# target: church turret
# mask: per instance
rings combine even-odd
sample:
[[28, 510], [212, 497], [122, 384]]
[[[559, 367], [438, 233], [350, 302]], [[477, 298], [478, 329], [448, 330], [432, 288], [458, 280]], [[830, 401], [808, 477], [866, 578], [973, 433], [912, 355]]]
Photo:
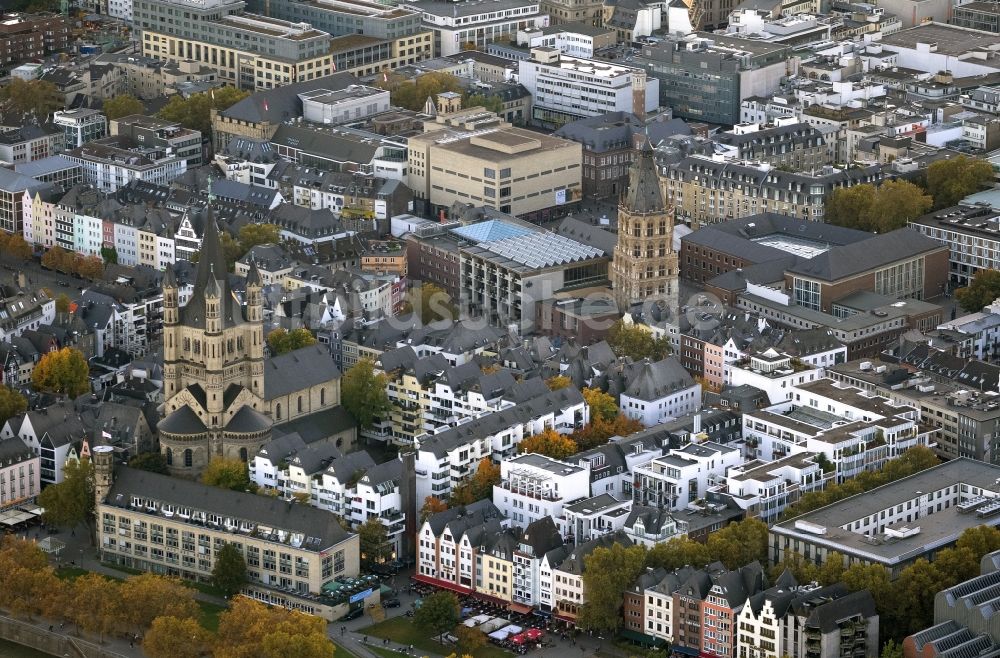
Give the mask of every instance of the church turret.
[[113, 484], [114, 478], [113, 470], [114, 466], [114, 450], [112, 446], [101, 445], [93, 448], [92, 455], [94, 474], [94, 486], [95, 501], [98, 505], [104, 502], [108, 495]]
[[178, 288], [173, 266], [169, 263], [166, 267], [162, 284], [163, 294], [163, 327], [164, 371], [164, 386], [166, 397], [170, 396], [177, 392], [179, 385], [177, 361], [179, 357], [180, 339], [178, 330], [179, 312]]

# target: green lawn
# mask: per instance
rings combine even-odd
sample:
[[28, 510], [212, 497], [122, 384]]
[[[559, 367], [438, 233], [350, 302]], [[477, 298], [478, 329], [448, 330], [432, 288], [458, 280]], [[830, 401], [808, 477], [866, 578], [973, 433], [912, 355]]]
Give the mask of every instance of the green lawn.
[[[377, 638], [387, 638], [398, 644], [405, 645], [412, 645], [417, 649], [445, 656], [456, 653], [456, 648], [450, 645], [443, 645], [432, 639], [419, 629], [407, 617], [395, 617], [363, 629], [361, 632]], [[495, 646], [489, 644], [473, 653], [475, 658], [509, 658], [512, 654]], [[388, 652], [379, 655], [398, 657], [400, 653]], [[370, 647], [376, 650], [380, 647]]]
[[[370, 646], [368, 650], [384, 658], [401, 658], [404, 654], [381, 647]], [[337, 654], [339, 655], [342, 649], [338, 645], [337, 650]]]
[[203, 601], [196, 601], [201, 610], [201, 614], [199, 622], [203, 628], [212, 633], [216, 633], [219, 625], [219, 617], [226, 609], [225, 607]]
[[70, 567], [62, 567], [56, 570], [56, 576], [64, 580], [73, 580], [78, 577], [89, 573], [87, 570], [82, 568], [69, 566]]

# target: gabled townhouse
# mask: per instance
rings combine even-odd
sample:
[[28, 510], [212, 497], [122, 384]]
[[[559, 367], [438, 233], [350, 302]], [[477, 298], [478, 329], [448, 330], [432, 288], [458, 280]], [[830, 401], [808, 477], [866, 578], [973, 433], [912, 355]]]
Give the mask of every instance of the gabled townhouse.
[[567, 557], [551, 569], [551, 588], [554, 607], [553, 614], [555, 618], [569, 624], [574, 624], [582, 607], [586, 602], [586, 593], [583, 578], [586, 558], [598, 547], [609, 548], [616, 543], [626, 547], [633, 545], [631, 540], [621, 532], [601, 536], [586, 543], [578, 544], [571, 548]]
[[0, 512], [12, 507], [33, 502], [41, 489], [39, 456], [17, 436], [0, 440]]
[[684, 536], [687, 531], [687, 524], [683, 517], [679, 517], [661, 508], [630, 503], [630, 508], [622, 528], [626, 535], [637, 545], [641, 544], [651, 548], [656, 545]]
[[589, 474], [587, 469], [538, 454], [528, 453], [505, 459], [500, 463], [501, 473], [501, 482], [493, 487], [493, 502], [503, 515], [514, 523], [523, 526], [546, 517], [562, 521], [565, 505], [589, 497]]
[[77, 458], [79, 447], [87, 437], [87, 432], [71, 401], [65, 400], [49, 407], [36, 410], [30, 410], [23, 414], [8, 419], [0, 432], [0, 439], [20, 438], [40, 459], [40, 478], [43, 485], [59, 483], [63, 480], [63, 468], [68, 460]]
[[646, 633], [646, 618], [647, 602], [652, 603], [651, 599], [647, 600], [646, 591], [663, 580], [667, 574], [666, 570], [662, 568], [653, 569], [648, 566], [630, 587], [623, 592], [623, 628], [621, 633], [624, 638], [642, 645], [656, 647], [663, 645], [665, 641]]
[[706, 441], [699, 443], [690, 443], [681, 448], [671, 450], [666, 454], [634, 469], [634, 486], [633, 499], [636, 504], [676, 511], [687, 509], [695, 502], [706, 497], [709, 490], [721, 483], [729, 468], [741, 465], [743, 458], [739, 448]]
[[553, 520], [547, 516], [528, 524], [525, 528], [513, 557], [513, 588], [511, 600], [511, 611], [525, 613], [541, 604], [541, 566], [546, 554], [553, 550], [563, 546], [563, 537]]
[[[461, 593], [470, 593], [475, 590], [476, 580], [482, 581], [476, 570], [477, 562], [476, 557], [484, 527], [488, 526], [491, 531], [497, 532], [501, 529], [500, 512], [489, 500], [482, 500], [470, 505], [454, 507], [429, 517], [422, 523], [418, 532], [416, 570], [414, 576], [416, 580]], [[475, 537], [465, 536], [471, 530], [475, 531]]]
[[481, 459], [488, 458], [499, 463], [515, 454], [518, 442], [549, 428], [566, 435], [585, 425], [589, 419], [589, 408], [579, 391], [572, 387], [548, 392], [511, 407], [460, 422], [455, 426], [419, 436], [414, 439], [416, 451], [416, 492], [418, 501], [430, 495], [447, 498], [454, 487], [471, 477]]

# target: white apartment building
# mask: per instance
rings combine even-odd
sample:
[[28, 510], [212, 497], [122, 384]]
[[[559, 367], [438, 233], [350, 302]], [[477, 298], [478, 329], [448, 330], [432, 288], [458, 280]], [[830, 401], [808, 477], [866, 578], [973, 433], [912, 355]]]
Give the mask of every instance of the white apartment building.
[[676, 585], [676, 580], [667, 578], [656, 585], [645, 590], [645, 604], [644, 617], [646, 621], [645, 633], [656, 638], [669, 642], [673, 641], [674, 616], [675, 612], [673, 591]]
[[709, 489], [720, 485], [731, 467], [736, 467], [744, 461], [738, 447], [706, 441], [699, 443], [690, 443], [682, 448], [672, 450], [666, 455], [652, 459], [649, 463], [636, 467], [634, 471], [633, 499], [636, 504], [675, 511], [685, 510], [697, 500], [705, 497]]
[[485, 50], [488, 43], [515, 40], [518, 30], [532, 27], [541, 28], [549, 25], [549, 15], [540, 13], [540, 4], [534, 0], [478, 0], [473, 2], [451, 3], [438, 2], [434, 0], [410, 0], [399, 5], [422, 13], [422, 26], [434, 34], [434, 56], [449, 56], [467, 49], [471, 43], [473, 49]]
[[565, 505], [588, 497], [590, 493], [589, 469], [556, 460], [543, 455], [530, 453], [516, 456], [501, 462], [501, 482], [493, 487], [493, 504], [513, 523], [523, 526], [545, 517], [561, 519]]
[[550, 392], [513, 407], [460, 422], [456, 426], [418, 436], [414, 440], [416, 450], [416, 499], [422, 500], [431, 495], [447, 498], [454, 487], [471, 477], [482, 459], [489, 458], [498, 463], [515, 455], [517, 445], [523, 439], [548, 429], [567, 434], [585, 425], [589, 419], [589, 408], [579, 391], [572, 387]]
[[553, 26], [542, 30], [520, 30], [517, 37], [517, 45], [531, 48], [546, 47], [556, 48], [567, 56], [589, 59], [593, 59], [595, 51], [615, 45], [617, 40], [613, 31], [604, 28], [592, 27], [582, 23], [573, 23]]
[[103, 243], [103, 221], [98, 217], [93, 217], [83, 214], [74, 214], [73, 221], [73, 251], [88, 256], [100, 256]]
[[168, 185], [186, 171], [187, 161], [174, 155], [158, 155], [153, 152], [145, 153], [118, 148], [103, 144], [88, 143], [78, 148], [67, 151], [63, 156], [82, 165], [84, 181], [105, 192], [114, 192], [137, 179], [160, 185]]
[[357, 84], [339, 90], [317, 89], [298, 94], [303, 109], [302, 116], [304, 121], [320, 124], [336, 124], [363, 119], [388, 110], [390, 106], [390, 95], [388, 91], [369, 86]]
[[758, 388], [767, 394], [771, 403], [791, 400], [793, 393], [792, 389], [797, 385], [814, 381], [823, 377], [823, 369], [815, 365], [810, 365], [769, 348], [764, 352], [734, 363], [727, 364], [725, 369], [726, 385], [733, 387], [744, 385], [750, 385]]
[[677, 356], [671, 355], [658, 362], [643, 361], [630, 364], [625, 368], [626, 387], [619, 397], [619, 407], [625, 416], [640, 421], [647, 428], [696, 412], [701, 406], [702, 398], [701, 384], [696, 382], [681, 364]]
[[802, 494], [821, 489], [834, 477], [833, 473], [825, 474], [814, 454], [805, 452], [786, 456], [773, 462], [766, 462], [754, 459], [729, 469], [726, 475], [725, 486], [720, 488], [727, 493], [752, 516], [756, 516], [768, 523], [777, 520], [789, 505], [795, 502]]
[[563, 506], [562, 515], [556, 521], [563, 535], [579, 543], [585, 542], [607, 534], [624, 530], [628, 519], [632, 504], [632, 500], [620, 500], [609, 494], [602, 494], [597, 496], [581, 499]]
[[7, 296], [0, 290], [0, 342], [9, 342], [10, 338], [22, 335], [24, 331], [37, 329], [41, 324], [51, 324], [55, 318], [55, 301], [40, 289], [36, 292], [20, 292]]
[[561, 125], [581, 118], [598, 116], [617, 111], [633, 113], [641, 117], [656, 110], [659, 104], [659, 79], [648, 77], [643, 69], [596, 60], [584, 59], [563, 54], [557, 48], [541, 47], [532, 49], [530, 58], [518, 61], [518, 81], [531, 93], [533, 100], [532, 118], [536, 122], [546, 125]]
[[933, 428], [920, 426], [918, 410], [913, 407], [895, 404], [891, 401], [826, 379], [794, 386], [791, 399], [764, 409], [745, 412], [743, 419], [744, 439], [747, 452], [765, 461], [773, 461], [804, 453], [821, 454], [830, 475], [839, 483], [866, 470], [876, 470], [908, 449], [917, 445], [930, 446], [933, 442]]

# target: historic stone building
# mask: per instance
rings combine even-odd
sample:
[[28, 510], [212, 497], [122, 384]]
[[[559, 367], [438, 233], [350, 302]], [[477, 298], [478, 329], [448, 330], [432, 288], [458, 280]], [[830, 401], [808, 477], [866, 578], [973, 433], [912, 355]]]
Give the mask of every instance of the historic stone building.
[[172, 472], [196, 474], [214, 457], [240, 458], [245, 461], [271, 438], [272, 421], [265, 413], [267, 409], [264, 400], [264, 351], [262, 287], [258, 268], [252, 263], [247, 277], [245, 309], [236, 298], [229, 286], [226, 264], [215, 220], [209, 208], [196, 282], [191, 299], [182, 309], [179, 305], [177, 284], [171, 265], [167, 267], [163, 285], [163, 329], [165, 418], [158, 425], [161, 449]]
[[620, 310], [625, 311], [635, 304], [662, 302], [674, 314], [678, 305], [678, 256], [673, 247], [674, 218], [672, 209], [667, 207], [661, 188], [651, 146], [645, 139], [630, 169], [628, 189], [621, 197], [618, 215], [618, 238], [614, 253], [611, 275], [615, 299]]

